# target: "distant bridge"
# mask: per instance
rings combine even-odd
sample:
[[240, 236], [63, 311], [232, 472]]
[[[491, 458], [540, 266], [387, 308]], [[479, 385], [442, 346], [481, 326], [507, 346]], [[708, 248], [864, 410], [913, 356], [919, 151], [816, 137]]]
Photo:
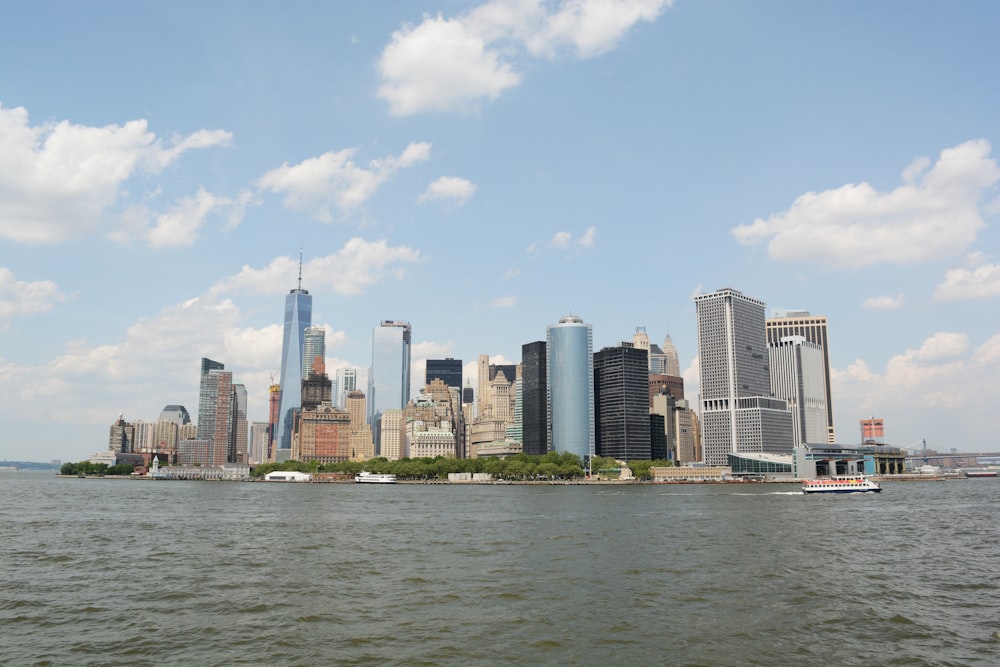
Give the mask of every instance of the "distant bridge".
[[[957, 452], [944, 454], [940, 453], [928, 453], [927, 455], [911, 450], [907, 450], [906, 461], [929, 463], [933, 462], [947, 463], [952, 466], [989, 465], [995, 462], [1000, 463], [1000, 452]], [[993, 459], [996, 461], [984, 461], [980, 459]]]

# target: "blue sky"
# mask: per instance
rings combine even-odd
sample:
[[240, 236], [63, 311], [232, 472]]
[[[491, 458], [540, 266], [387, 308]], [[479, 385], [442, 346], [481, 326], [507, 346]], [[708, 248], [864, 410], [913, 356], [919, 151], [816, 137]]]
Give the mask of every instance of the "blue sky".
[[479, 3], [43, 2], [9, 4], [0, 23], [0, 387], [0, 458], [80, 460], [106, 447], [108, 426], [116, 418], [155, 420], [164, 404], [180, 403], [196, 414], [199, 359], [221, 360], [248, 389], [251, 420], [264, 420], [269, 379], [278, 375], [284, 295], [295, 286], [300, 246], [304, 253], [303, 285], [314, 297], [313, 323], [327, 326], [327, 368], [369, 366], [371, 329], [382, 319], [406, 319], [413, 327], [414, 378], [422, 378], [424, 358], [461, 357], [471, 379], [477, 354], [516, 363], [523, 343], [545, 338], [545, 327], [571, 311], [593, 325], [595, 350], [629, 339], [639, 325], [658, 343], [668, 332], [677, 346], [690, 398], [698, 391], [693, 295], [731, 286], [776, 308], [802, 309], [829, 317], [835, 417], [840, 442], [857, 442], [860, 417], [883, 416], [891, 443], [995, 451], [1000, 391], [1000, 166], [1000, 89], [997, 3], [866, 2], [496, 1]]

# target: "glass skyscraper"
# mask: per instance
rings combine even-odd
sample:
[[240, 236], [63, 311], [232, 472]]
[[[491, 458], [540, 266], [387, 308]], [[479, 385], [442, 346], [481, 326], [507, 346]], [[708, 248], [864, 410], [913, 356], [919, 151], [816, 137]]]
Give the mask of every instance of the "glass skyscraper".
[[291, 453], [291, 440], [295, 411], [301, 410], [301, 386], [303, 378], [302, 370], [304, 346], [304, 332], [311, 324], [312, 297], [301, 286], [301, 273], [298, 288], [294, 289], [286, 296], [285, 307], [280, 380], [280, 394], [275, 451], [275, 460], [280, 461], [288, 460]]
[[522, 425], [523, 453], [533, 455], [542, 455], [547, 453], [547, 400], [546, 341], [536, 341], [522, 345]]
[[379, 434], [378, 423], [380, 415], [390, 409], [402, 409], [410, 400], [410, 361], [411, 327], [409, 323], [398, 321], [383, 321], [379, 326], [373, 329], [372, 346], [372, 363], [369, 370], [368, 387], [368, 418], [375, 436], [376, 454], [378, 453]]
[[595, 415], [592, 328], [578, 317], [570, 315], [562, 318], [559, 323], [547, 327], [546, 355], [547, 389], [547, 438], [549, 451], [576, 453], [583, 460], [593, 456], [595, 444]]
[[318, 357], [324, 360], [325, 365], [325, 328], [320, 326], [309, 326], [304, 331], [302, 365], [302, 379], [308, 378], [312, 371], [314, 360]]

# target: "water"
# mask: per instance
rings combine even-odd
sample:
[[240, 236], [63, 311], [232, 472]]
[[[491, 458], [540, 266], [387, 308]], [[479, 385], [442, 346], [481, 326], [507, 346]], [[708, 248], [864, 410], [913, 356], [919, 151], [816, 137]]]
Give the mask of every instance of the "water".
[[1000, 479], [886, 484], [882, 494], [826, 497], [802, 496], [794, 485], [500, 486], [285, 484], [58, 479], [47, 473], [0, 472], [0, 664], [7, 665], [941, 665], [1000, 665], [1000, 527], [997, 520]]

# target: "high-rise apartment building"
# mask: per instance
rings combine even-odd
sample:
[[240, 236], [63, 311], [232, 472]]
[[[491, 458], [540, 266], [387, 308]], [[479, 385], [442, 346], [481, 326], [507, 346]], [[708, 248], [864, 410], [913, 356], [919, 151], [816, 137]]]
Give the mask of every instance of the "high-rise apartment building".
[[199, 395], [199, 409], [197, 429], [197, 439], [207, 443], [206, 465], [223, 465], [227, 460], [233, 440], [234, 393], [231, 372], [225, 371], [222, 363], [203, 358], [201, 362], [201, 373]]
[[546, 355], [547, 415], [547, 451], [574, 452], [583, 460], [587, 460], [595, 454], [595, 413], [592, 328], [576, 315], [564, 316], [557, 324], [547, 326]]
[[764, 303], [730, 288], [695, 297], [698, 327], [698, 345], [701, 385], [701, 430], [705, 464], [716, 466], [729, 465], [729, 454], [752, 453], [791, 454], [793, 443], [791, 416], [784, 401], [771, 397], [768, 351], [765, 330]]
[[825, 381], [825, 393], [827, 425], [826, 443], [832, 444], [836, 442], [832, 401], [829, 354], [829, 347], [827, 317], [823, 316], [813, 316], [807, 311], [777, 311], [772, 312], [772, 317], [766, 320], [766, 331], [768, 344], [778, 344], [782, 338], [793, 336], [802, 336], [809, 342], [817, 344], [822, 347]]
[[546, 341], [536, 341], [522, 345], [522, 385], [521, 389], [522, 415], [522, 430], [523, 452], [530, 455], [542, 455], [547, 453], [547, 392]]
[[302, 379], [307, 379], [311, 374], [314, 362], [316, 358], [322, 359], [325, 366], [325, 328], [320, 326], [310, 326], [305, 328], [303, 334]]
[[232, 436], [228, 452], [227, 461], [235, 463], [248, 463], [248, 455], [249, 439], [247, 413], [247, 389], [242, 383], [233, 383], [233, 415]]
[[302, 288], [301, 263], [300, 259], [298, 286], [286, 296], [285, 307], [281, 366], [279, 410], [277, 425], [277, 433], [274, 451], [276, 461], [288, 460], [291, 455], [292, 435], [295, 413], [301, 409], [301, 385], [303, 377], [303, 365], [305, 329], [311, 327], [312, 296]]
[[802, 336], [788, 336], [775, 343], [769, 343], [769, 356], [772, 392], [778, 398], [784, 399], [793, 415], [793, 436], [796, 445], [827, 443], [828, 430], [826, 391], [823, 350], [819, 344], [809, 342]]
[[595, 448], [598, 455], [624, 461], [635, 460], [649, 460], [651, 456], [648, 368], [648, 349], [637, 348], [631, 343], [622, 342], [621, 346], [603, 349], [593, 355], [594, 381], [594, 394], [596, 403], [595, 424]]
[[445, 359], [429, 359], [426, 361], [425, 378], [425, 385], [430, 385], [433, 379], [440, 379], [448, 386], [458, 389], [462, 388], [463, 365], [460, 359], [447, 358]]

